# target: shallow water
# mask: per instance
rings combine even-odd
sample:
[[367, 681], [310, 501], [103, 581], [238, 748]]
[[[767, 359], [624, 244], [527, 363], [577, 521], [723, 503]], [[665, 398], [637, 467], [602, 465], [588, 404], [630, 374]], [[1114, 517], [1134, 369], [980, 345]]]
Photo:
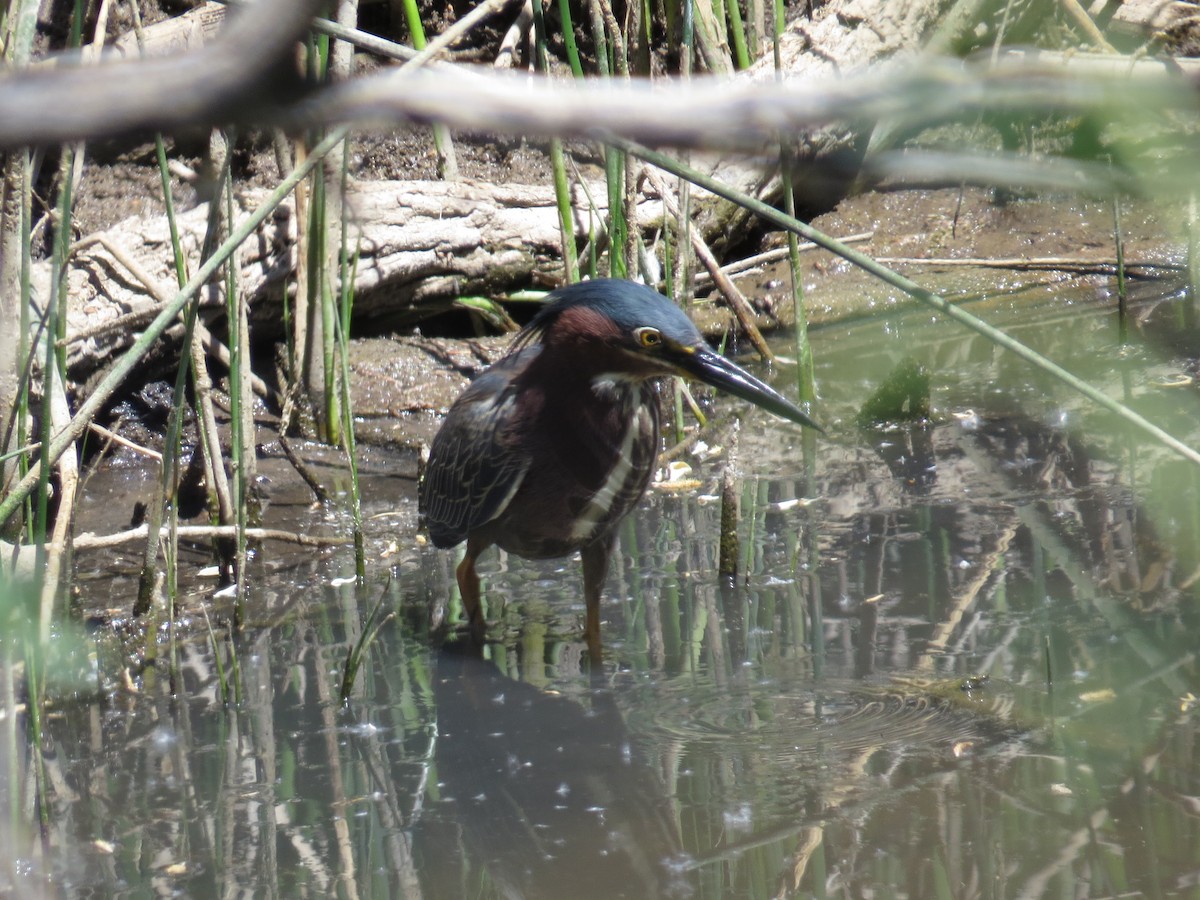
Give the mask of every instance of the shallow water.
[[[190, 639], [125, 691], [105, 680], [102, 701], [58, 699], [46, 724], [51, 821], [44, 843], [21, 833], [2, 836], [15, 864], [4, 876], [18, 892], [75, 896], [736, 897], [810, 896], [985, 897], [1200, 896], [1200, 782], [1196, 653], [1200, 474], [985, 342], [918, 311], [824, 329], [814, 334], [822, 397], [817, 416], [832, 432], [807, 472], [797, 429], [744, 409], [738, 455], [743, 473], [741, 576], [730, 586], [716, 576], [720, 461], [692, 460], [701, 489], [654, 492], [625, 526], [606, 595], [603, 669], [586, 665], [578, 561], [534, 562], [488, 554], [481, 563], [493, 641], [481, 655], [434, 636], [438, 618], [454, 619], [452, 555], [416, 546], [412, 459], [366, 451], [369, 579], [357, 586], [348, 549], [300, 553], [271, 544], [254, 559], [251, 590], [255, 623], [217, 645], [226, 676], [240, 683], [238, 700], [222, 704], [212, 644]], [[972, 308], [1138, 408], [1194, 446], [1200, 431], [1189, 314], [1170, 296], [1141, 300], [1129, 348], [1119, 349], [1113, 308], [1048, 288], [976, 304]], [[928, 366], [936, 424], [861, 430], [854, 414], [905, 359]], [[80, 587], [123, 609], [136, 582], [135, 552], [79, 555]], [[375, 605], [390, 615], [364, 661], [348, 709], [337, 702], [344, 660]], [[271, 507], [280, 527], [337, 532], [345, 520], [280, 490]], [[75, 638], [98, 653], [78, 666], [92, 680], [112, 673], [108, 627]], [[183, 607], [194, 616], [211, 589], [191, 578]], [[137, 480], [126, 472], [114, 478], [113, 497]]]

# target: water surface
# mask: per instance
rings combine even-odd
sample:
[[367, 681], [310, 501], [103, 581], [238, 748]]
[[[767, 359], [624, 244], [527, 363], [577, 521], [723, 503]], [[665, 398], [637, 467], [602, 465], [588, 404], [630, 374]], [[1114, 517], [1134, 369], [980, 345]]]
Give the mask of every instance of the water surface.
[[[492, 641], [481, 653], [436, 635], [438, 620], [454, 621], [453, 556], [416, 545], [413, 459], [376, 449], [364, 452], [370, 569], [366, 584], [355, 584], [349, 550], [301, 553], [268, 544], [252, 564], [253, 621], [235, 640], [221, 633], [216, 650], [239, 696], [222, 703], [213, 644], [190, 638], [124, 689], [117, 685], [109, 625], [82, 637], [102, 700], [60, 698], [45, 726], [51, 821], [44, 842], [7, 834], [14, 863], [3, 877], [16, 891], [74, 896], [668, 897], [883, 896], [905, 897], [1200, 896], [1197, 633], [1200, 527], [1199, 473], [981, 339], [915, 311], [814, 332], [822, 397], [817, 416], [831, 431], [806, 462], [799, 429], [722, 401], [718, 411], [740, 413], [742, 566], [732, 586], [716, 576], [720, 505], [712, 499], [725, 455], [690, 459], [699, 489], [654, 492], [624, 527], [604, 606], [605, 662], [599, 670], [586, 664], [578, 561], [531, 562], [490, 553], [481, 562]], [[1141, 300], [1128, 347], [1120, 347], [1113, 306], [1048, 288], [978, 303], [972, 308], [1196, 445], [1200, 429], [1190, 312], [1170, 295]], [[934, 421], [863, 429], [854, 416], [893, 371], [905, 364], [927, 368]], [[80, 586], [125, 609], [135, 582], [130, 554], [80, 554]], [[392, 615], [369, 650], [348, 709], [337, 702], [344, 660], [375, 604]], [[344, 530], [342, 517], [279, 491], [272, 514], [300, 530]], [[191, 577], [183, 608], [194, 617], [213, 590]], [[718, 431], [707, 444], [728, 446], [730, 433]], [[31, 778], [27, 758], [10, 770]]]

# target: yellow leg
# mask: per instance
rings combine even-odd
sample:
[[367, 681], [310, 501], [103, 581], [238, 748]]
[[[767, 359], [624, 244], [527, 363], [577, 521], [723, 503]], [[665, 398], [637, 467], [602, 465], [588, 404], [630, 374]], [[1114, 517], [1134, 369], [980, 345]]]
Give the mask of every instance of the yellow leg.
[[476, 557], [487, 547], [477, 545], [469, 538], [465, 554], [456, 571], [456, 577], [462, 600], [468, 619], [468, 626], [472, 637], [481, 642], [484, 636], [485, 624], [480, 602], [480, 580], [475, 568]]
[[601, 657], [600, 622], [599, 608], [614, 542], [612, 537], [604, 537], [582, 549], [583, 576], [586, 611], [585, 637], [591, 657], [597, 662]]

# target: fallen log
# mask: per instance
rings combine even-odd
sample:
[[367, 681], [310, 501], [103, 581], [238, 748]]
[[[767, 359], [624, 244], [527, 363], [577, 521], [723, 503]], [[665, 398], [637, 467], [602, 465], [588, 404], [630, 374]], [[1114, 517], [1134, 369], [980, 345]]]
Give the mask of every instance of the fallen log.
[[[449, 309], [455, 298], [472, 294], [495, 295], [537, 283], [552, 285], [561, 279], [559, 221], [552, 187], [474, 182], [383, 181], [357, 183], [347, 190], [347, 208], [351, 250], [356, 253], [355, 316], [371, 330], [404, 329]], [[66, 276], [69, 301], [67, 344], [68, 371], [75, 382], [83, 382], [133, 342], [141, 325], [149, 322], [176, 291], [169, 230], [165, 216], [130, 219], [77, 243]], [[297, 225], [292, 204], [284, 204], [236, 254], [240, 289], [249, 295], [256, 340], [277, 339], [283, 335], [284, 300], [295, 288]], [[576, 239], [586, 241], [606, 213], [604, 185], [575, 185]], [[206, 205], [177, 215], [180, 238], [191, 271], [196, 270], [207, 219]], [[219, 321], [224, 315], [223, 284], [218, 280], [208, 285], [200, 303], [207, 319]], [[34, 266], [33, 284], [36, 298], [48, 297], [50, 268], [45, 261]], [[238, 219], [257, 206], [267, 192], [248, 189], [237, 196]], [[638, 210], [642, 228], [661, 218], [661, 203], [644, 199]], [[598, 204], [588, 221], [589, 195]]]

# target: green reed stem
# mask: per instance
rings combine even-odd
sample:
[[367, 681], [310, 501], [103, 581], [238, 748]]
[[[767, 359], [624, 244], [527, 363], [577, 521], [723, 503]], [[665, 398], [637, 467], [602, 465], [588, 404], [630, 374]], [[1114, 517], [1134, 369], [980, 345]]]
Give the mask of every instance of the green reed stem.
[[1119, 342], [1125, 344], [1128, 338], [1128, 320], [1126, 275], [1124, 257], [1124, 246], [1122, 230], [1119, 195], [1114, 192], [1112, 199], [1113, 227], [1116, 261], [1116, 274], [1117, 282]]
[[740, 70], [748, 68], [751, 61], [747, 43], [744, 25], [738, 0], [728, 0], [728, 6], [736, 68]]
[[[225, 286], [227, 325], [230, 351], [229, 390], [232, 464], [233, 479], [232, 488], [236, 530], [235, 573], [235, 629], [243, 625], [248, 578], [245, 571], [248, 558], [246, 532], [247, 524], [248, 483], [254, 460], [246, 458], [253, 452], [253, 444], [247, 440], [247, 419], [253, 414], [246, 402], [244, 377], [248, 361], [248, 345], [246, 299], [240, 289], [235, 258], [229, 257], [225, 267]], [[226, 222], [231, 224], [235, 219], [230, 152], [226, 154], [225, 188], [224, 197]]]
[[[178, 486], [180, 482], [179, 461], [181, 453], [183, 412], [186, 401], [186, 383], [191, 374], [191, 346], [198, 314], [198, 304], [191, 303], [185, 316], [185, 334], [174, 388], [173, 403], [169, 414], [164, 442], [162, 466], [162, 496], [171, 498], [168, 515], [169, 535], [164, 552], [166, 572], [165, 592], [168, 605], [168, 622], [173, 623], [175, 602], [178, 595], [178, 525], [179, 521]], [[155, 134], [156, 155], [163, 191], [164, 206], [170, 235], [177, 285], [181, 289], [187, 282], [187, 264], [180, 240], [167, 155], [161, 135]], [[156, 529], [152, 519], [149, 531], [157, 545]], [[169, 624], [171, 640], [174, 641], [174, 627]], [[161, 513], [160, 503], [155, 511]]]
[[593, 41], [596, 48], [596, 60], [598, 73], [601, 79], [609, 77], [613, 69], [610, 58], [609, 44], [607, 39], [603, 13], [601, 6], [601, 0], [588, 0], [588, 8]]
[[[26, 149], [8, 153], [5, 179], [11, 179], [18, 195], [15, 199], [18, 219], [15, 225], [18, 230], [16, 241], [19, 258], [19, 327], [16, 361], [27, 370], [18, 380], [17, 395], [14, 399], [15, 419], [14, 446], [24, 447], [30, 444], [30, 419], [28, 366], [25, 361], [31, 360], [33, 351], [30, 339], [31, 281], [31, 260], [32, 160], [30, 152]], [[9, 19], [6, 23], [11, 38], [4, 47], [2, 57], [7, 67], [13, 70], [24, 69], [30, 61], [37, 30], [39, 3], [35, 0], [15, 0], [6, 7]], [[28, 473], [29, 461], [27, 454], [21, 453], [15, 469], [23, 476]], [[26, 538], [33, 540], [33, 516], [30, 508], [25, 517]], [[6, 466], [0, 472], [7, 480], [8, 474]], [[5, 242], [0, 251], [10, 246], [5, 235]]]
[[[787, 239], [791, 292], [794, 314], [794, 344], [797, 363], [797, 382], [799, 399], [807, 405], [816, 400], [814, 357], [808, 335], [807, 319], [797, 235], [793, 230], [787, 230]], [[783, 194], [784, 213], [795, 221], [796, 215], [792, 173], [794, 159], [788, 136], [780, 136], [780, 170]], [[777, 0], [775, 7], [775, 19], [773, 31], [773, 48], [774, 66], [778, 78], [782, 69], [780, 39], [787, 24], [782, 0]], [[811, 477], [815, 464], [816, 434], [804, 434], [802, 438], [805, 463]]]
[[45, 343], [43, 365], [44, 381], [39, 439], [43, 448], [38, 468], [34, 523], [34, 540], [37, 551], [37, 569], [41, 569], [45, 561], [45, 544], [49, 521], [50, 476], [54, 460], [43, 450], [50, 446], [52, 422], [51, 402], [55, 377], [65, 383], [65, 347], [59, 343], [65, 332], [66, 319], [62, 301], [66, 262], [69, 255], [73, 198], [73, 178], [75, 147], [63, 146], [60, 159], [59, 174], [60, 193], [52, 246], [50, 290], [42, 332]]
[[209, 618], [206, 606], [202, 605], [201, 610], [205, 624], [210, 647], [217, 673], [217, 685], [222, 704], [228, 705], [231, 698], [229, 684], [219, 643]]
[[[575, 244], [574, 214], [562, 142], [558, 137], [550, 140], [550, 153], [561, 237], [565, 283], [573, 283], [579, 279], [577, 252]], [[549, 70], [544, 13], [544, 8], [541, 0], [533, 0], [533, 20], [535, 36], [535, 54], [538, 69], [548, 74]], [[582, 76], [582, 69], [579, 64], [577, 48], [572, 68], [578, 78]], [[563, 24], [573, 46], [574, 38], [568, 18]], [[568, 0], [560, 0], [564, 5]]]
[[786, 214], [763, 202], [693, 168], [685, 166], [668, 156], [622, 138], [611, 136], [607, 139], [646, 161], [742, 206], [764, 220], [782, 229], [791, 231], [839, 256], [912, 297], [1023, 359], [1098, 405], [1133, 425], [1157, 442], [1191, 462], [1200, 465], [1200, 453], [1118, 401], [1114, 400], [1047, 358], [998, 329], [844, 243]]
[[628, 224], [625, 217], [624, 196], [625, 154], [614, 145], [605, 146], [605, 169], [609, 218], [608, 222], [610, 275], [615, 278], [628, 278], [629, 272], [623, 251], [628, 239]]
[[1200, 304], [1200, 205], [1197, 200], [1197, 194], [1194, 189], [1189, 195], [1186, 224], [1187, 230], [1187, 254], [1188, 288], [1191, 308], [1194, 314]]
[[313, 246], [319, 246], [319, 252], [315, 265], [310, 272], [310, 278], [318, 293], [320, 305], [319, 310], [322, 320], [321, 328], [326, 434], [326, 440], [333, 445], [341, 442], [341, 414], [337, 381], [337, 345], [336, 324], [338, 316], [338, 303], [334, 293], [328, 268], [328, 186], [323, 172], [319, 175], [314, 172], [314, 187], [312, 208], [315, 232]]
[[340, 407], [343, 418], [341, 428], [343, 445], [347, 456], [351, 480], [351, 511], [353, 523], [356, 575], [359, 582], [365, 581], [365, 545], [361, 503], [361, 494], [353, 417], [348, 346], [354, 301], [358, 252], [351, 255], [349, 245], [349, 210], [345, 204], [349, 167], [349, 143], [344, 141], [341, 165], [341, 186], [340, 195], [343, 201], [339, 255], [339, 316], [337, 323], [338, 356], [340, 363]]
[[360, 668], [366, 653], [377, 637], [381, 629], [395, 617], [395, 612], [389, 612], [386, 616], [380, 617], [386, 597], [386, 591], [372, 610], [364, 624], [363, 631], [359, 639], [349, 650], [343, 668], [343, 675], [339, 695], [340, 703], [344, 705], [348, 704]]
[[[12, 634], [6, 634], [0, 642], [0, 663], [3, 667], [0, 677], [0, 709], [5, 715], [0, 727], [0, 751], [5, 754], [4, 774], [6, 778], [4, 790], [7, 801], [7, 822], [9, 835], [20, 835], [23, 821], [19, 786], [21, 782], [21, 753], [19, 749], [17, 700], [14, 674], [18, 671], [17, 658]], [[13, 586], [4, 574], [0, 573], [0, 585], [9, 597], [13, 596]], [[6, 867], [11, 864], [6, 860]]]
[[559, 220], [563, 255], [565, 284], [579, 281], [578, 255], [574, 230], [574, 211], [566, 169], [565, 157], [562, 141], [556, 137], [550, 140], [550, 154]]
[[654, 51], [654, 31], [653, 8], [652, 0], [642, 0], [642, 10], [640, 20], [640, 47], [638, 55], [638, 74], [642, 76], [649, 76], [651, 71], [651, 58]]
[[50, 822], [50, 812], [48, 792], [48, 781], [43, 753], [43, 720], [45, 691], [44, 642], [32, 637], [26, 641], [25, 664], [25, 675], [29, 700], [26, 705], [30, 752], [34, 769], [36, 798], [37, 819], [44, 841]]
[[[455, 149], [449, 130], [445, 125], [435, 124], [432, 129], [438, 160], [438, 176], [446, 180], [455, 180], [458, 175], [458, 170]], [[420, 16], [417, 0], [403, 0], [402, 5], [414, 48], [418, 51], [424, 51], [427, 45], [426, 36]]]
[[[575, 78], [583, 78], [584, 72], [575, 37], [570, 4], [570, 0], [559, 0], [558, 5], [563, 30], [563, 34], [568, 62]], [[535, 26], [536, 24], [536, 6], [535, 8]]]
[[[31, 330], [32, 222], [32, 158], [28, 149], [20, 152], [21, 162], [20, 234], [19, 238], [21, 258], [20, 285], [20, 323], [18, 360], [31, 360], [34, 351], [30, 338]], [[29, 378], [24, 374], [20, 379], [19, 394], [17, 400], [17, 420], [16, 441], [19, 446], [27, 446], [31, 440]], [[18, 464], [18, 470], [23, 478], [29, 472], [29, 457], [23, 454]], [[26, 511], [26, 536], [32, 540], [32, 508]], [[27, 0], [22, 8], [38, 5], [31, 0]]]
[[[156, 565], [163, 514], [168, 513], [169, 535], [164, 550], [166, 611], [171, 645], [170, 652], [173, 667], [176, 658], [174, 616], [178, 585], [178, 493], [183, 409], [186, 399], [186, 386], [191, 368], [191, 346], [198, 309], [193, 303], [186, 316], [185, 335], [174, 387], [172, 407], [168, 416], [161, 463], [159, 493], [150, 506], [147, 521], [147, 541], [134, 615], [152, 610], [156, 583]], [[182, 287], [186, 282], [186, 260], [180, 241], [166, 150], [161, 134], [155, 134], [155, 152], [163, 193], [164, 207], [170, 236], [177, 286]], [[139, 49], [144, 51], [144, 31], [137, 2], [129, 4]], [[157, 633], [157, 623], [153, 619], [147, 626], [147, 652], [152, 653], [154, 649], [150, 642]]]
[[[624, 181], [625, 155], [612, 145], [605, 145], [603, 149], [608, 205], [608, 220], [606, 226], [609, 250], [609, 274], [613, 277], [629, 277], [623, 253], [628, 241], [628, 232], [624, 209]], [[628, 61], [624, 43], [618, 33], [609, 33], [608, 17], [612, 12], [604, 0], [589, 0], [593, 38], [597, 48], [597, 61], [601, 79], [610, 77], [615, 73], [628, 76]]]
[[[335, 325], [337, 304], [331, 288], [328, 270], [328, 188], [324, 168], [318, 168], [312, 173], [308, 212], [307, 251], [304, 259], [307, 308], [310, 312], [308, 322], [314, 325], [306, 330], [309, 347], [304, 354], [320, 370], [317, 427], [320, 438], [331, 445], [340, 443], [341, 420], [336, 383]], [[317, 35], [310, 46], [310, 69], [316, 78], [324, 78], [328, 70], [328, 37]], [[310, 371], [310, 386], [315, 390], [318, 386], [315, 374]], [[317, 348], [320, 352], [318, 365], [315, 361]]]

